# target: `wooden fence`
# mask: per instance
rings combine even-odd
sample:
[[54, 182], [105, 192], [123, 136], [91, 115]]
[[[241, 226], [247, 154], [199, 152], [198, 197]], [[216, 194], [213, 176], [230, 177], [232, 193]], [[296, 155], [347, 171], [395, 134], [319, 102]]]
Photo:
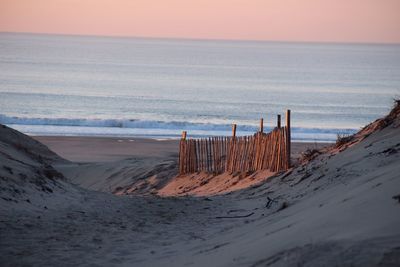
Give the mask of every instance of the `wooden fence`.
[[291, 140], [290, 125], [290, 110], [286, 111], [286, 125], [281, 127], [280, 115], [278, 115], [277, 126], [270, 133], [263, 133], [263, 119], [261, 119], [260, 126], [260, 131], [251, 136], [236, 137], [236, 125], [234, 124], [232, 130], [232, 137], [215, 137], [196, 139], [186, 139], [186, 132], [183, 132], [179, 150], [179, 173], [184, 174], [200, 172], [206, 172], [216, 174], [227, 172], [231, 174], [244, 173], [250, 173], [259, 170], [269, 169], [274, 172], [286, 170], [290, 167]]

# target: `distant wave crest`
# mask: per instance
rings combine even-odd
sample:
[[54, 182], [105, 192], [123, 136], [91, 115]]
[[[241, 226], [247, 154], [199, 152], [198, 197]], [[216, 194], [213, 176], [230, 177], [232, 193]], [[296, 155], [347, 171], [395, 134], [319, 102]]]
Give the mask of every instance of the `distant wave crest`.
[[[150, 121], [130, 119], [123, 120], [115, 119], [93, 119], [73, 118], [75, 119], [67, 118], [33, 118], [9, 116], [0, 114], [0, 123], [4, 124], [21, 125], [35, 125], [58, 126], [68, 126], [91, 127], [104, 127], [146, 129], [190, 130], [211, 131], [229, 131], [232, 126], [229, 124], [220, 124], [200, 123], [173, 121]], [[330, 134], [343, 133], [347, 134], [354, 133], [356, 129], [319, 128], [311, 128], [295, 127], [291, 129], [295, 132], [301, 133]], [[238, 125], [237, 131], [248, 132], [253, 132], [257, 131], [257, 127], [252, 125]], [[270, 130], [267, 126], [265, 130]]]

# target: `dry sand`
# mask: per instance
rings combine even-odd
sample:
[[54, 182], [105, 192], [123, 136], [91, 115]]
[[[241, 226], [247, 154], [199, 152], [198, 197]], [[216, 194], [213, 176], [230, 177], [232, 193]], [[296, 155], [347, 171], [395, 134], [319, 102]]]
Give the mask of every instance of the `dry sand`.
[[[226, 180], [217, 178], [202, 185], [193, 177], [182, 181], [172, 175], [177, 171], [172, 155], [159, 157], [155, 155], [142, 158], [140, 154], [133, 155], [124, 147], [95, 159], [104, 162], [74, 163], [65, 161], [30, 138], [4, 127], [0, 128], [0, 266], [257, 266], [399, 266], [400, 262], [400, 113], [400, 106], [390, 120], [386, 118], [368, 127], [353, 139], [325, 152], [285, 173], [275, 175], [265, 180], [266, 174], [259, 174], [262, 181], [249, 187], [223, 194], [214, 195]], [[70, 160], [88, 161], [93, 151], [89, 149], [84, 156], [74, 152], [57, 151], [58, 141], [49, 147]], [[178, 190], [182, 183], [189, 190], [184, 193]], [[201, 197], [192, 195], [206, 195], [207, 191], [213, 195]], [[125, 195], [118, 196], [108, 193], [110, 191]], [[238, 185], [245, 177], [238, 178]]]

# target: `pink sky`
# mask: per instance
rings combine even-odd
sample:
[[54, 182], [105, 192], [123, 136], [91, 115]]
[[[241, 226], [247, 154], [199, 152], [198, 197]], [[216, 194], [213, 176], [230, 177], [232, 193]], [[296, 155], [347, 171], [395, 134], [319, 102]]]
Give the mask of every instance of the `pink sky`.
[[400, 43], [400, 0], [0, 0], [0, 31], [73, 34], [161, 37], [221, 39], [284, 40], [291, 41], [316, 41]]

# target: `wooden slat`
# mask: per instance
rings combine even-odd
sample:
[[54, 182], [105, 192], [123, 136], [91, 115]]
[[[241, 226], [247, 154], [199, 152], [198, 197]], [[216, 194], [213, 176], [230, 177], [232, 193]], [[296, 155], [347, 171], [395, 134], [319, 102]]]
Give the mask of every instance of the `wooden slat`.
[[182, 142], [183, 143], [182, 139], [181, 141], [180, 139], [179, 155], [179, 173], [182, 174], [183, 174], [183, 167], [182, 160], [184, 156], [184, 152], [182, 148], [183, 146]]
[[291, 162], [291, 124], [290, 119], [291, 121], [291, 112], [292, 111], [288, 110], [286, 112], [286, 141], [285, 139], [286, 145], [286, 155], [287, 165], [287, 169], [290, 168]]
[[213, 173], [215, 174], [217, 170], [217, 155], [216, 138], [214, 137], [212, 138], [213, 150]]
[[200, 171], [204, 171], [204, 152], [203, 143], [203, 139], [201, 139], [199, 140], [200, 148]]
[[268, 168], [272, 171], [276, 171], [274, 169], [274, 160], [275, 154], [276, 140], [275, 135], [276, 137], [276, 133], [275, 129], [274, 129], [271, 134], [271, 154], [269, 166], [271, 166]]
[[192, 140], [188, 140], [189, 154], [189, 158], [188, 162], [189, 160], [188, 164], [189, 168], [188, 169], [189, 173], [192, 173]]
[[217, 153], [217, 169], [216, 171], [219, 175], [220, 171], [220, 163], [221, 159], [220, 156], [221, 154], [220, 139], [219, 137], [216, 137], [216, 141]]
[[207, 141], [208, 157], [208, 172], [212, 172], [212, 166], [211, 168], [212, 158], [212, 153], [211, 144], [211, 140], [209, 137]]

